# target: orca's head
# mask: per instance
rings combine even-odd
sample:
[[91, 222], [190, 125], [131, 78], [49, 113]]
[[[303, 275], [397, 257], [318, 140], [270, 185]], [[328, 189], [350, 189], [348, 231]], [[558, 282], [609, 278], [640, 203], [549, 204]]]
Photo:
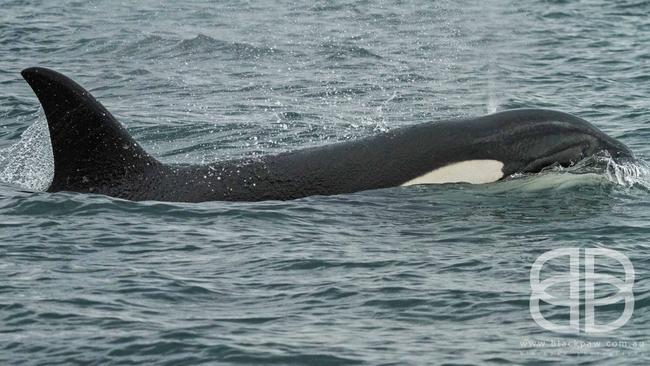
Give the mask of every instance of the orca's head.
[[634, 160], [634, 156], [631, 150], [625, 145], [621, 142], [601, 132], [597, 143], [592, 144], [587, 152], [587, 156], [589, 156], [602, 152], [606, 151], [616, 162], [620, 163]]
[[528, 172], [535, 173], [549, 166], [558, 165], [566, 167], [571, 166], [587, 158], [604, 153], [608, 154], [615, 161], [619, 163], [635, 159], [633, 153], [621, 142], [607, 135], [590, 123], [578, 117], [558, 111], [535, 109], [521, 109], [501, 112], [487, 117], [501, 121], [501, 126], [507, 131], [501, 135], [505, 143], [504, 150], [509, 157], [519, 157], [506, 169], [506, 173], [517, 172]]

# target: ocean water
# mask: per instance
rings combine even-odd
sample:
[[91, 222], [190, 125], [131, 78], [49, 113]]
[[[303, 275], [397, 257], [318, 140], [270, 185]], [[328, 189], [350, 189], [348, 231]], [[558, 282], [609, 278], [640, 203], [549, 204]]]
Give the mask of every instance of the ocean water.
[[[8, 365], [127, 365], [272, 364], [281, 365], [586, 364], [647, 365], [650, 361], [650, 169], [650, 2], [635, 0], [282, 1], [204, 0], [77, 1], [1, 0], [0, 9], [0, 363]], [[552, 108], [576, 114], [627, 144], [640, 160], [634, 165], [556, 170], [481, 186], [458, 184], [396, 188], [283, 202], [238, 203], [212, 202], [197, 204], [124, 201], [103, 196], [45, 192], [53, 170], [45, 120], [37, 100], [18, 72], [29, 66], [45, 66], [63, 72], [89, 89], [128, 129], [147, 150], [165, 162], [194, 163], [274, 153], [350, 139], [421, 122], [526, 107]], [[554, 332], [537, 325], [531, 313], [531, 270], [537, 257], [549, 251], [566, 248], [608, 248], [626, 256], [634, 267], [634, 313], [624, 326], [603, 334]], [[625, 309], [622, 301], [596, 308], [598, 321], [615, 320]], [[543, 316], [556, 323], [568, 321], [568, 307], [543, 306]], [[620, 262], [599, 261], [596, 270], [621, 276]], [[560, 258], [548, 265], [558, 273], [568, 270], [568, 261]], [[603, 290], [612, 295], [619, 290], [611, 285]]]

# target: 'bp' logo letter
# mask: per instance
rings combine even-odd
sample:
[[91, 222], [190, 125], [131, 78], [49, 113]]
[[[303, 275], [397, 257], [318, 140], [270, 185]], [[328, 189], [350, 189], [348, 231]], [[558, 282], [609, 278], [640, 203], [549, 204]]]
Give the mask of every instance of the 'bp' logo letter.
[[[578, 333], [580, 329], [580, 248], [563, 248], [549, 251], [539, 256], [531, 268], [530, 279], [531, 284], [530, 311], [535, 322], [541, 327], [550, 331], [564, 333]], [[631, 318], [634, 308], [634, 298], [632, 290], [634, 281], [634, 268], [628, 257], [617, 251], [601, 248], [586, 248], [585, 253], [585, 279], [584, 286], [585, 306], [584, 333], [602, 333], [611, 331], [621, 327]], [[556, 324], [544, 318], [540, 310], [540, 300], [552, 305], [568, 307], [569, 311], [569, 325]], [[625, 304], [623, 313], [616, 320], [606, 324], [596, 324], [595, 317], [595, 309], [599, 306], [613, 304], [623, 300]], [[567, 274], [557, 275], [540, 281], [540, 273], [545, 263], [552, 259], [566, 257], [569, 261], [569, 270]], [[610, 274], [595, 274], [595, 264], [598, 257], [607, 257], [616, 261], [623, 267], [625, 275], [624, 281]], [[616, 294], [601, 298], [595, 298], [595, 287], [598, 283], [612, 285], [619, 290]], [[556, 297], [548, 293], [548, 289], [556, 284], [569, 283], [569, 298]]]

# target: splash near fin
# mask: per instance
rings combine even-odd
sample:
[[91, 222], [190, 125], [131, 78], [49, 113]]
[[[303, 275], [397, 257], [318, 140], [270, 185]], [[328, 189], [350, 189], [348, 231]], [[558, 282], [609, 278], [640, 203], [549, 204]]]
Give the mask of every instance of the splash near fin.
[[23, 70], [21, 74], [31, 87], [41, 103], [47, 119], [54, 158], [54, 178], [47, 192], [67, 191], [99, 193], [127, 199], [142, 193], [136, 186], [146, 190], [147, 184], [142, 184], [147, 178], [147, 173], [160, 163], [144, 151], [136, 141], [131, 138], [125, 128], [85, 89], [64, 75], [45, 68], [34, 67]]

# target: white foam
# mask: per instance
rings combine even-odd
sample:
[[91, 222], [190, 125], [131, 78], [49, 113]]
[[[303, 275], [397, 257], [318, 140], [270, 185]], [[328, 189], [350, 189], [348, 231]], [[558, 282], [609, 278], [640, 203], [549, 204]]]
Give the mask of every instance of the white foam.
[[41, 110], [36, 121], [22, 133], [20, 140], [14, 144], [6, 148], [0, 149], [0, 181], [8, 184], [15, 185], [28, 190], [37, 191], [45, 191], [50, 185], [52, 181], [54, 173], [54, 165], [52, 148], [46, 119], [44, 114]]
[[494, 190], [516, 190], [527, 191], [560, 190], [568, 189], [578, 186], [613, 184], [628, 189], [637, 186], [650, 190], [650, 168], [645, 161], [639, 160], [622, 163], [616, 163], [607, 153], [602, 153], [585, 160], [570, 168], [555, 167], [547, 169], [538, 174], [513, 176], [514, 179], [505, 180], [502, 184], [493, 186]]
[[620, 164], [615, 162], [613, 159], [609, 159], [605, 172], [607, 179], [614, 183], [630, 188], [636, 185], [640, 185], [647, 189], [650, 189], [650, 168], [645, 161], [638, 161]]

